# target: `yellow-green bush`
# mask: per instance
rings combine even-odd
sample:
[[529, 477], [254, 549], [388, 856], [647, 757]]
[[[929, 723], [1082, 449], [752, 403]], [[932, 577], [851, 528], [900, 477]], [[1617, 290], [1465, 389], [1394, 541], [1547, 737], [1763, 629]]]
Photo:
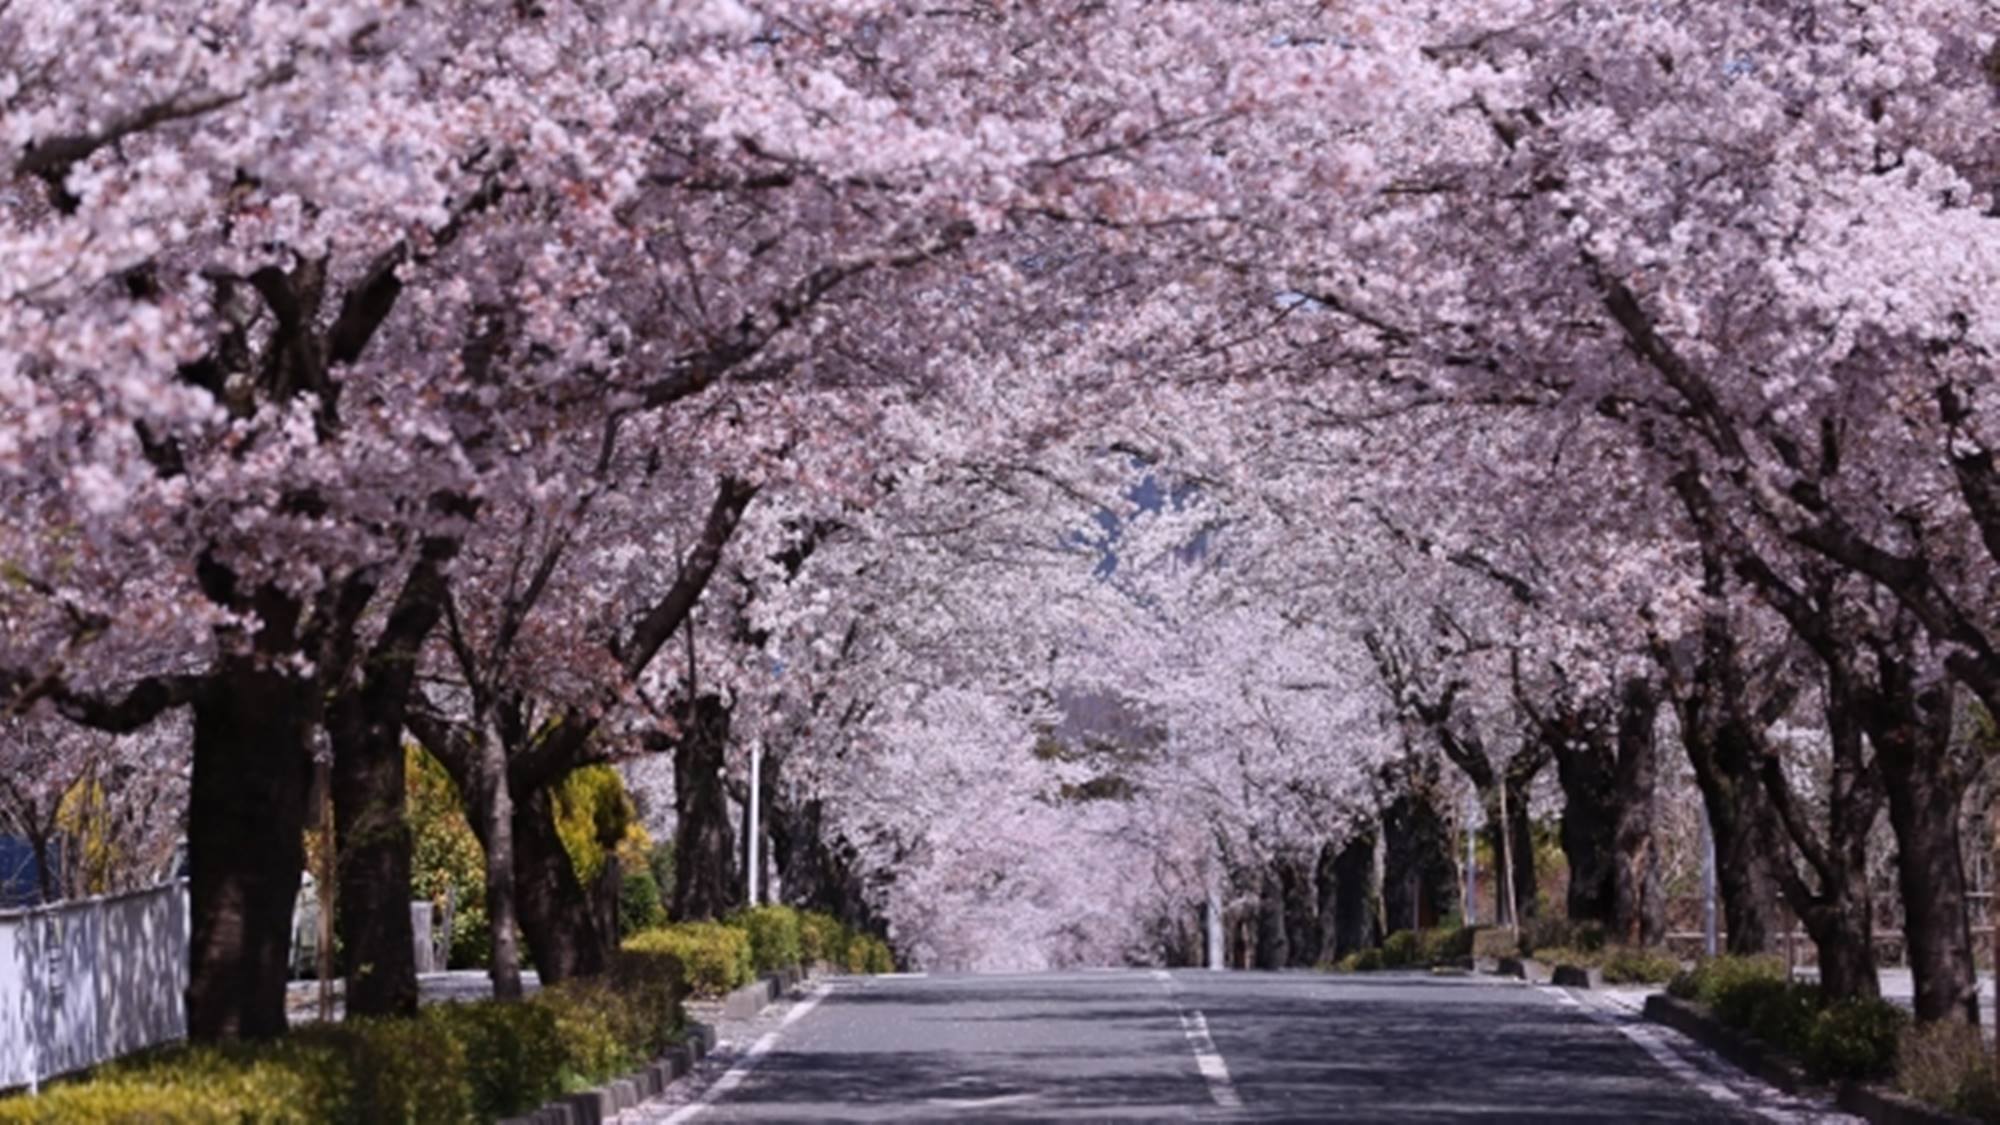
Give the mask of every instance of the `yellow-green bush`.
[[1418, 934], [1411, 930], [1400, 930], [1388, 935], [1381, 947], [1381, 961], [1384, 968], [1405, 968], [1418, 963], [1421, 943]]
[[695, 995], [714, 997], [724, 994], [750, 981], [756, 973], [749, 937], [743, 929], [712, 922], [689, 922], [674, 924], [642, 932], [626, 940], [622, 947], [630, 952], [665, 955], [675, 958], [683, 968], [688, 986]]
[[1726, 955], [1700, 959], [1691, 970], [1677, 975], [1670, 983], [1668, 990], [1672, 995], [1694, 1001], [1712, 1009], [1716, 1007], [1719, 998], [1751, 981], [1762, 980], [1783, 982], [1787, 975], [1783, 959], [1775, 955]]
[[1680, 960], [1664, 949], [1629, 946], [1611, 946], [1601, 951], [1601, 965], [1605, 982], [1615, 984], [1665, 984], [1680, 970]]
[[1381, 951], [1375, 947], [1352, 952], [1339, 960], [1334, 966], [1335, 971], [1344, 972], [1360, 972], [1377, 971], [1384, 967]]
[[1906, 1012], [1887, 1000], [1851, 998], [1826, 1005], [1818, 1014], [1806, 1036], [1802, 1058], [1810, 1073], [1822, 1079], [1875, 1079], [1889, 1076], [1894, 1071], [1900, 1039], [1910, 1020]]
[[784, 905], [763, 905], [740, 912], [730, 919], [729, 924], [743, 931], [749, 940], [755, 972], [767, 972], [799, 966], [802, 958], [800, 917], [797, 911]]
[[537, 998], [535, 1002], [512, 1004], [483, 1003], [441, 1004], [425, 1009], [423, 1016], [444, 1026], [463, 1045], [470, 1082], [470, 1094], [475, 1119], [493, 1119], [539, 1106], [561, 1092], [561, 1078], [568, 1062], [554, 1006]]
[[837, 966], [845, 966], [848, 939], [845, 927], [834, 917], [825, 913], [808, 911], [800, 913], [799, 922], [800, 949], [802, 960], [809, 965], [827, 964]]
[[857, 974], [873, 974], [895, 972], [895, 967], [892, 954], [887, 945], [879, 939], [869, 935], [855, 935], [849, 940], [847, 954], [847, 971]]
[[681, 964], [670, 955], [622, 954], [604, 977], [554, 986], [519, 1004], [484, 1002], [428, 1007], [414, 1019], [364, 1019], [304, 1028], [277, 1042], [209, 1047], [174, 1046], [105, 1066], [87, 1079], [54, 1084], [36, 1098], [0, 1099], [0, 1125], [135, 1122], [181, 1125], [246, 1122], [447, 1123], [485, 1121], [529, 1111], [566, 1090], [595, 1084], [655, 1058], [680, 1030]]

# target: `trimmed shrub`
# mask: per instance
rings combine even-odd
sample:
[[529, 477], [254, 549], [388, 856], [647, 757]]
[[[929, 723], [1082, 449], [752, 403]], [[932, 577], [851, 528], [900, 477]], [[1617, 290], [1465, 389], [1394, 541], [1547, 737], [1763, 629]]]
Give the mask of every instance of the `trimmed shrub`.
[[1783, 959], [1772, 954], [1754, 955], [1723, 955], [1698, 961], [1678, 991], [1671, 990], [1676, 995], [1716, 1010], [1721, 996], [1747, 982], [1759, 980], [1783, 982], [1786, 978], [1786, 968]]
[[469, 1120], [472, 1113], [472, 1077], [464, 1044], [452, 1035], [452, 1027], [434, 1019], [361, 1019], [300, 1029], [291, 1035], [297, 1046], [308, 1049], [321, 1043], [345, 1064], [348, 1080], [343, 1116], [346, 1120], [376, 1122], [445, 1122]]
[[489, 1001], [431, 1006], [412, 1019], [364, 1019], [305, 1027], [276, 1042], [207, 1047], [176, 1045], [101, 1067], [89, 1078], [54, 1084], [38, 1098], [0, 1099], [0, 1123], [143, 1122], [165, 1125], [230, 1122], [288, 1123], [467, 1122], [521, 1114], [568, 1089], [593, 1085], [659, 1055], [680, 1031], [681, 962], [665, 954], [621, 954], [601, 979], [566, 982], [513, 1005]]
[[1381, 963], [1384, 968], [1399, 968], [1408, 967], [1417, 963], [1421, 952], [1419, 935], [1407, 929], [1391, 933], [1384, 941], [1380, 951]]
[[1605, 982], [1613, 984], [1663, 984], [1674, 978], [1681, 968], [1679, 960], [1664, 949], [1627, 946], [1613, 946], [1603, 953], [1601, 965]]
[[1581, 968], [1593, 968], [1601, 966], [1604, 957], [1596, 951], [1586, 951], [1564, 946], [1536, 948], [1529, 956], [1533, 959], [1549, 966], [1571, 966]]
[[1908, 1094], [1951, 1111], [1989, 1121], [2000, 1121], [2000, 1091], [1989, 1050], [1978, 1028], [1955, 1022], [1941, 1022], [1911, 1027], [1900, 1039], [1896, 1059], [1897, 1086]]
[[1848, 999], [1829, 1004], [1820, 1011], [1808, 1031], [1802, 1059], [1811, 1074], [1822, 1079], [1874, 1079], [1888, 1076], [1894, 1071], [1900, 1039], [1909, 1021], [1905, 1011], [1882, 999]]
[[618, 907], [619, 936], [621, 940], [640, 932], [667, 924], [667, 916], [658, 885], [652, 871], [643, 868], [623, 872]]
[[818, 912], [802, 912], [799, 917], [799, 935], [801, 958], [806, 965], [824, 964], [840, 966], [846, 964], [847, 934], [844, 926], [833, 916]]
[[1419, 935], [1419, 959], [1421, 963], [1434, 964], [1441, 961], [1464, 958], [1471, 956], [1478, 929], [1459, 926], [1421, 931]]
[[1517, 956], [1520, 952], [1518, 936], [1511, 930], [1497, 927], [1477, 927], [1471, 940], [1471, 952], [1474, 957], [1497, 959]]
[[1824, 1002], [1817, 985], [1755, 978], [1723, 992], [1713, 1010], [1721, 1021], [1746, 1031], [1756, 1038], [1796, 1057], [1802, 1056]]
[[1334, 964], [1335, 971], [1346, 972], [1363, 972], [1376, 971], [1383, 968], [1383, 959], [1380, 949], [1370, 948], [1351, 952]]
[[423, 1018], [442, 1025], [463, 1044], [470, 1084], [470, 1097], [474, 1115], [483, 1121], [529, 1111], [561, 1093], [560, 1079], [568, 1062], [554, 1008], [542, 1002], [509, 1003], [442, 1003], [424, 1009]]
[[730, 919], [728, 924], [743, 931], [749, 940], [754, 971], [762, 973], [797, 966], [802, 960], [800, 921], [798, 913], [790, 907], [779, 905], [765, 905], [742, 911]]
[[1539, 914], [1526, 920], [1520, 925], [1518, 949], [1524, 955], [1534, 955], [1534, 951], [1545, 949], [1573, 949], [1583, 952], [1592, 952], [1602, 949], [1605, 944], [1605, 936], [1601, 926], [1595, 923], [1572, 923], [1569, 919], [1549, 914]]
[[893, 956], [887, 945], [881, 939], [868, 935], [853, 935], [848, 943], [847, 960], [847, 971], [856, 974], [874, 974], [895, 972]]
[[622, 948], [633, 953], [671, 956], [683, 967], [688, 988], [696, 995], [711, 997], [722, 995], [750, 981], [756, 975], [749, 937], [742, 929], [711, 922], [691, 922], [675, 924], [642, 932], [626, 940]]

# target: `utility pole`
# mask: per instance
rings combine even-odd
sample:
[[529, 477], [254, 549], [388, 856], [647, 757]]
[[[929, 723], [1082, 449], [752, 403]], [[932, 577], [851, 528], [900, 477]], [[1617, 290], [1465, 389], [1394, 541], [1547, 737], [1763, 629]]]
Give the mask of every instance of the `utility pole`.
[[1477, 901], [1476, 816], [1476, 794], [1468, 790], [1465, 801], [1464, 833], [1465, 837], [1465, 867], [1464, 922], [1468, 927], [1478, 923]]
[[1225, 970], [1223, 909], [1221, 892], [1216, 878], [1212, 876], [1208, 882], [1205, 910], [1206, 954], [1206, 967], [1211, 970]]
[[1716, 863], [1715, 846], [1707, 815], [1704, 811], [1702, 822], [1703, 864], [1703, 920], [1705, 953], [1709, 956], [1715, 956], [1718, 951], [1718, 927], [1716, 895]]
[[747, 800], [748, 842], [746, 873], [746, 904], [751, 907], [758, 905], [759, 880], [759, 827], [761, 772], [761, 740], [752, 738], [751, 742], [749, 791]]

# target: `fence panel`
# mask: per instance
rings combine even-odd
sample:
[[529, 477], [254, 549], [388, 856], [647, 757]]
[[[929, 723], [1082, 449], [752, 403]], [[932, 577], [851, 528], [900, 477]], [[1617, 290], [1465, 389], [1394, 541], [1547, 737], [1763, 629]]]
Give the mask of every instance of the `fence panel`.
[[178, 883], [23, 911], [0, 913], [0, 1088], [27, 1086], [186, 1034], [184, 998], [189, 940], [186, 884]]

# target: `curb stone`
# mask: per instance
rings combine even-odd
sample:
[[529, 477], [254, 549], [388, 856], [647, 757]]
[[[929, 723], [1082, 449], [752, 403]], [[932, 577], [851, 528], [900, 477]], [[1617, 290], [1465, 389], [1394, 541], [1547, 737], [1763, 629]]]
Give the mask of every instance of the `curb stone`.
[[1551, 974], [1551, 983], [1557, 986], [1584, 989], [1601, 989], [1603, 985], [1602, 971], [1596, 968], [1563, 964], [1555, 966]]
[[664, 1092], [667, 1086], [692, 1070], [693, 1064], [712, 1050], [716, 1040], [715, 1028], [703, 1023], [692, 1022], [687, 1025], [685, 1041], [668, 1049], [664, 1054], [638, 1071], [626, 1076], [612, 1079], [595, 1088], [563, 1096], [538, 1108], [531, 1113], [501, 1120], [497, 1125], [601, 1125], [616, 1115]]
[[1545, 984], [1551, 983], [1552, 975], [1547, 966], [1531, 958], [1515, 957], [1503, 957], [1498, 960], [1497, 971], [1499, 975], [1518, 977], [1531, 983]]
[[[1790, 1094], [1827, 1088], [1812, 1081], [1801, 1066], [1760, 1042], [1732, 1028], [1724, 1026], [1691, 1003], [1661, 992], [1648, 996], [1644, 1009], [1645, 1018], [1680, 1032], [1754, 1076]], [[1844, 1080], [1834, 1089], [1838, 1106], [1877, 1125], [1978, 1125], [1973, 1119], [1943, 1111], [1882, 1085]]]
[[[674, 1082], [692, 1073], [695, 1064], [716, 1048], [719, 1036], [714, 1025], [692, 1020], [685, 1026], [683, 1042], [668, 1048], [664, 1054], [632, 1074], [612, 1079], [593, 1089], [565, 1095], [525, 1115], [504, 1119], [497, 1125], [602, 1125], [626, 1110], [632, 1109], [665, 1093]], [[722, 1019], [754, 1019], [763, 1008], [790, 994], [810, 976], [794, 967], [770, 973], [727, 994], [721, 1001]]]

